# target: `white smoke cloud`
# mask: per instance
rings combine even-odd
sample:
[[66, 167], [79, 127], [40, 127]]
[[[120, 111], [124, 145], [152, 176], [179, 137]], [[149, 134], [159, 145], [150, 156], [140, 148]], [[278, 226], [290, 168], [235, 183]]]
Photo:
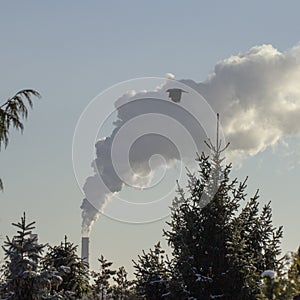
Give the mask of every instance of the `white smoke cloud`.
[[[300, 47], [297, 46], [286, 52], [280, 52], [270, 45], [260, 45], [252, 48], [246, 53], [230, 57], [220, 62], [215, 66], [214, 71], [205, 82], [197, 83], [192, 80], [181, 80], [180, 82], [199, 92], [207, 101], [214, 111], [220, 113], [222, 128], [227, 141], [231, 143], [227, 156], [231, 158], [242, 158], [248, 155], [255, 155], [270, 146], [274, 145], [285, 136], [300, 135]], [[196, 150], [203, 150], [202, 143], [207, 137], [198, 124], [191, 119], [184, 110], [180, 110], [180, 106], [171, 105], [171, 100], [158, 102], [152, 99], [168, 98], [164, 93], [168, 88], [167, 84], [154, 91], [139, 93], [135, 91], [131, 91], [116, 101], [118, 115], [112, 135], [96, 143], [96, 158], [94, 162], [95, 175], [88, 178], [84, 186], [84, 191], [88, 200], [84, 200], [82, 205], [83, 213], [83, 235], [88, 235], [94, 222], [99, 216], [99, 211], [103, 211], [107, 202], [116, 194], [121, 191], [125, 183], [137, 187], [144, 187], [150, 184], [156, 168], [163, 163], [160, 159], [151, 165], [151, 158], [153, 154], [159, 154], [165, 167], [171, 167], [176, 160], [182, 160], [187, 163], [194, 158]], [[168, 125], [169, 118], [158, 125], [162, 128], [166, 128], [166, 133], [175, 132], [170, 140], [155, 134], [147, 134], [147, 123], [144, 116], [156, 113], [163, 114], [174, 119], [186, 129], [193, 138], [197, 136], [196, 147], [190, 147], [191, 143], [179, 126], [174, 129], [174, 124]], [[128, 122], [141, 116], [144, 121], [119, 136], [125, 136], [124, 143], [128, 140], [134, 144], [129, 153], [126, 147], [118, 143], [118, 154], [114, 156], [117, 160], [114, 165], [112, 157], [114, 140]], [[184, 96], [189, 97], [187, 100], [197, 106], [197, 97], [190, 92]], [[131, 132], [135, 136], [139, 131], [146, 134], [137, 141], [130, 140]], [[178, 150], [174, 140], [179, 142], [183, 149]], [[173, 74], [166, 73], [166, 78], [174, 79]], [[131, 101], [134, 99], [144, 99], [140, 101]], [[118, 165], [118, 171], [114, 168]], [[162, 136], [168, 137], [168, 134]]]
[[205, 82], [197, 84], [188, 80], [182, 81], [198, 90], [216, 111], [221, 114], [222, 127], [227, 141], [231, 142], [230, 157], [254, 155], [273, 145], [285, 136], [299, 135], [300, 131], [300, 47], [297, 46], [286, 52], [280, 52], [270, 45], [255, 46], [244, 54], [230, 57], [220, 62], [215, 66], [214, 71]]

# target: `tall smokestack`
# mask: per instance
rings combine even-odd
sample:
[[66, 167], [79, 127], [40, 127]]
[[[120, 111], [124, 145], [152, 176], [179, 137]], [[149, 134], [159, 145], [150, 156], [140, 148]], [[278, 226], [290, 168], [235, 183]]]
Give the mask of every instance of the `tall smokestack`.
[[82, 237], [82, 243], [81, 254], [81, 258], [88, 263], [89, 263], [89, 237]]

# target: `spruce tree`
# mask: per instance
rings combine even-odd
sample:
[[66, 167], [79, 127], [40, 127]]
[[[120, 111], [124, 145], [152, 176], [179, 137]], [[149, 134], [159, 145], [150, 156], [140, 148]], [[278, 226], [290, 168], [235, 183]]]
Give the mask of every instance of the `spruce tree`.
[[5, 269], [3, 265], [1, 263], [0, 270], [0, 299], [6, 299], [7, 297], [7, 285], [5, 279]]
[[[223, 170], [221, 154], [225, 149], [221, 149], [218, 143], [216, 149], [210, 142], [208, 145], [213, 152], [213, 156], [211, 160], [203, 153], [198, 157], [199, 167], [199, 178], [194, 174], [188, 173], [189, 181], [188, 185], [189, 193], [187, 197], [182, 189], [178, 188], [179, 198], [176, 197], [173, 205], [170, 225], [171, 229], [164, 232], [169, 244], [173, 251], [174, 261], [174, 265], [183, 281], [182, 285], [186, 287], [186, 297], [191, 297], [205, 299], [209, 299], [213, 296], [224, 297], [226, 288], [225, 279], [229, 266], [226, 257], [226, 244], [231, 238], [231, 228], [230, 223], [238, 207], [238, 199], [242, 197], [242, 187], [236, 187], [236, 180], [230, 181], [229, 174], [232, 166], [226, 166]], [[231, 197], [233, 193], [235, 193], [235, 197]]]
[[21, 219], [21, 222], [11, 224], [18, 229], [17, 234], [11, 240], [8, 236], [4, 244], [3, 249], [5, 253], [5, 262], [4, 269], [5, 283], [2, 282], [2, 290], [7, 294], [7, 299], [18, 300], [22, 300], [26, 299], [29, 300], [46, 298], [48, 294], [48, 287], [49, 285], [48, 274], [40, 271], [40, 262], [42, 253], [45, 246], [38, 243], [36, 236], [31, 235], [35, 222], [27, 223], [25, 213]]
[[294, 287], [295, 295], [293, 300], [300, 300], [300, 247], [299, 247], [297, 252], [294, 257], [293, 263], [291, 267], [291, 271], [294, 275], [295, 289]]
[[43, 269], [46, 270], [53, 269], [56, 273], [63, 281], [58, 284], [53, 284], [53, 290], [54, 294], [59, 293], [74, 299], [87, 295], [89, 291], [89, 288], [87, 264], [77, 255], [77, 246], [67, 240], [66, 235], [64, 241], [60, 245], [52, 247], [53, 246], [48, 246], [48, 250], [43, 261]]
[[210, 141], [206, 143], [211, 151], [211, 157], [206, 156], [203, 152], [198, 158], [199, 168], [198, 174], [188, 172], [188, 190], [186, 194], [179, 186], [178, 195], [174, 200], [171, 212], [171, 220], [168, 224], [171, 228], [163, 232], [173, 252], [173, 273], [178, 275], [172, 280], [176, 282], [168, 286], [182, 286], [182, 292], [176, 299], [193, 299], [252, 300], [257, 299], [260, 292], [261, 273], [269, 268], [276, 271], [280, 269], [280, 262], [278, 258], [280, 251], [280, 240], [282, 236], [282, 228], [275, 228], [272, 224], [272, 215], [269, 203], [259, 212], [258, 192], [247, 203], [245, 190], [247, 179], [241, 182], [236, 179], [230, 180], [230, 174], [232, 168], [231, 164], [224, 166], [222, 154], [228, 145], [222, 148], [217, 134], [217, 142], [215, 147]]
[[133, 284], [133, 282], [129, 280], [128, 280], [127, 276], [128, 274], [123, 266], [117, 270], [114, 277], [113, 278], [113, 282], [114, 280], [115, 284], [112, 289], [113, 299], [118, 300], [124, 300], [129, 299], [132, 293], [131, 292], [131, 288]]
[[153, 300], [162, 299], [168, 296], [169, 272], [166, 262], [165, 251], [161, 247], [160, 243], [158, 243], [154, 246], [154, 250], [150, 249], [150, 253], [143, 252], [142, 256], [138, 256], [138, 262], [133, 261], [135, 270], [136, 282], [136, 291], [138, 299], [142, 299]]
[[300, 276], [299, 271], [300, 261], [299, 250], [298, 253], [290, 253], [284, 256], [281, 261], [282, 266], [278, 272], [274, 272], [273, 270], [268, 270], [262, 273], [262, 279], [261, 292], [258, 298], [260, 300], [274, 300], [272, 299], [281, 300], [299, 300], [300, 286]]
[[116, 274], [116, 271], [113, 270], [109, 267], [111, 267], [113, 263], [105, 259], [103, 255], [102, 254], [98, 260], [100, 264], [100, 268], [99, 272], [92, 272], [92, 276], [94, 280], [94, 283], [92, 288], [93, 292], [94, 299], [104, 300], [109, 299], [110, 299], [112, 292], [112, 288], [110, 280], [112, 276]]

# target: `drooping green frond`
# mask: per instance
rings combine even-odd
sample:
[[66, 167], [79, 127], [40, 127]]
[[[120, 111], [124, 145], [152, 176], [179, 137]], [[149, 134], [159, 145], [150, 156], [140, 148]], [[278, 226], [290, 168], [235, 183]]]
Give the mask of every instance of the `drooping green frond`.
[[37, 91], [30, 89], [24, 89], [15, 94], [14, 96], [8, 99], [5, 103], [0, 106], [0, 150], [3, 143], [5, 147], [8, 145], [9, 131], [11, 126], [16, 129], [22, 132], [24, 128], [22, 121], [22, 119], [26, 119], [28, 116], [28, 108], [33, 108], [33, 103], [31, 98], [34, 96], [40, 98], [41, 96]]
[[[14, 96], [8, 99], [5, 103], [0, 106], [0, 151], [3, 144], [7, 147], [9, 139], [10, 128], [12, 127], [19, 131], [23, 132], [24, 126], [22, 120], [28, 118], [28, 108], [33, 108], [33, 103], [31, 98], [34, 96], [40, 98], [41, 96], [37, 91], [30, 89], [24, 89], [15, 94]], [[2, 180], [0, 178], [0, 192], [4, 188]]]

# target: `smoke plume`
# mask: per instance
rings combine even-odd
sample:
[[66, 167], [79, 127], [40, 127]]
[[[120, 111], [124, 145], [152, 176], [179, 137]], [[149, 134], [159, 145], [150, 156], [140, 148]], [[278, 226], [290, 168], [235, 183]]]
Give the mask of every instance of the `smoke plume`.
[[[275, 144], [285, 136], [300, 135], [300, 45], [285, 52], [280, 52], [270, 45], [262, 45], [251, 48], [248, 52], [227, 58], [217, 63], [212, 74], [203, 83], [197, 83], [192, 80], [183, 80], [179, 81], [202, 95], [213, 109], [221, 115], [221, 124], [226, 140], [230, 142], [229, 156], [241, 158], [254, 155]], [[201, 152], [203, 139], [208, 138], [200, 125], [185, 110], [181, 110], [179, 105], [175, 105], [170, 101], [156, 101], [156, 99], [167, 98], [165, 92], [168, 88], [167, 84], [154, 91], [139, 93], [129, 93], [116, 101], [117, 113], [117, 118], [114, 129], [111, 135], [98, 141], [96, 145], [96, 158], [93, 163], [95, 174], [87, 179], [83, 188], [86, 196], [82, 204], [83, 230], [83, 235], [88, 235], [92, 226], [107, 203], [114, 195], [121, 191], [124, 184], [136, 187], [145, 187], [149, 185], [157, 168], [162, 164], [170, 168], [176, 160], [181, 160], [188, 164], [195, 157], [194, 148], [189, 149], [188, 139], [184, 140], [186, 135], [179, 129], [174, 130], [173, 124], [168, 125], [169, 119], [160, 125], [165, 131], [174, 134], [171, 139], [166, 135], [147, 133], [147, 127], [146, 116], [150, 114], [163, 114], [175, 120], [187, 130], [194, 139], [197, 150]], [[146, 133], [133, 142], [129, 151], [119, 143], [117, 151], [113, 151], [113, 145], [117, 137], [126, 143], [131, 137], [131, 131], [139, 130]], [[186, 100], [197, 104], [197, 97], [189, 92], [183, 97], [190, 97]], [[130, 122], [139, 118], [143, 117], [138, 126], [130, 127]], [[154, 154], [159, 154], [164, 160], [151, 160]], [[126, 134], [122, 133], [123, 127], [129, 123]], [[175, 141], [180, 141], [180, 151]], [[166, 74], [167, 78], [173, 78], [170, 74]]]
[[221, 114], [222, 126], [227, 141], [231, 142], [230, 151], [231, 157], [253, 155], [263, 151], [268, 147], [273, 145], [286, 136], [299, 135], [300, 131], [300, 57], [300, 45], [282, 53], [269, 44], [251, 48], [247, 53], [230, 57], [220, 62], [215, 66], [214, 71], [204, 83], [197, 84], [188, 80], [184, 82], [199, 91], [215, 110]]

